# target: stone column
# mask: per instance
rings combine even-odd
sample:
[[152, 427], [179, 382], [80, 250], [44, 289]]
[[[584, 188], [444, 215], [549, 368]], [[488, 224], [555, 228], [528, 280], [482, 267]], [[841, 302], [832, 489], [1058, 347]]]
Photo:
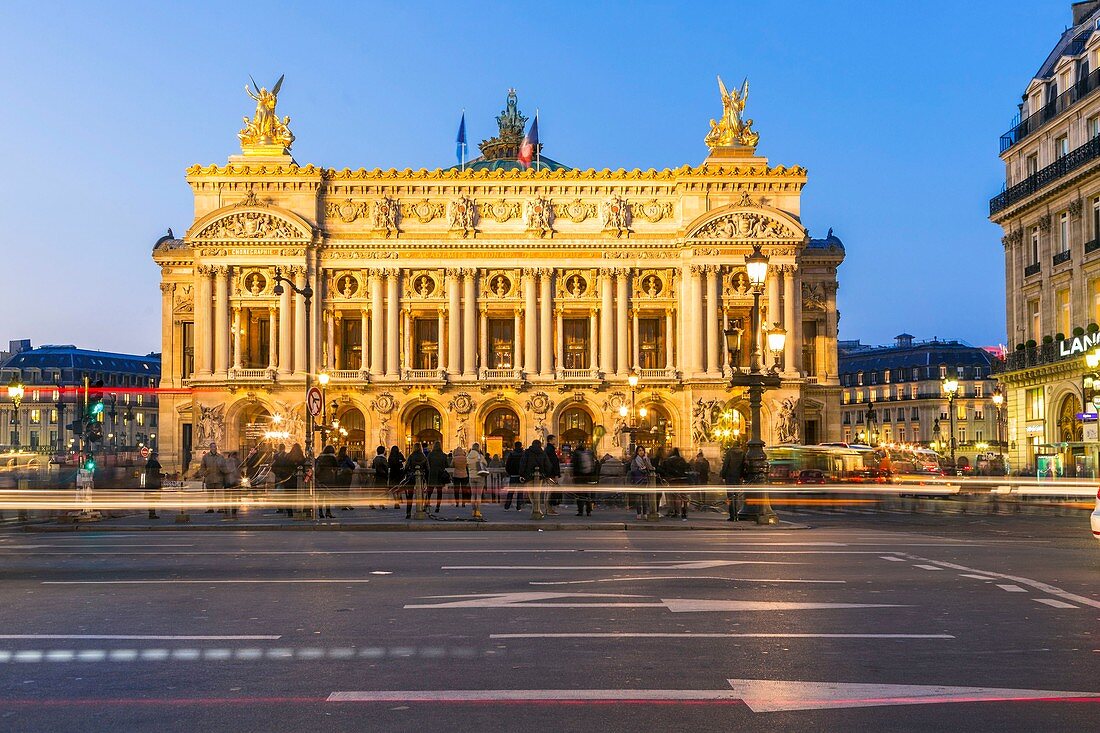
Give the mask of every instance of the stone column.
[[674, 368], [674, 318], [672, 308], [665, 311], [665, 332], [664, 336], [665, 354], [665, 369], [671, 372]]
[[779, 281], [782, 271], [780, 267], [776, 266], [770, 266], [766, 283], [767, 305], [767, 311], [766, 318], [761, 321], [761, 329], [765, 328], [765, 323], [769, 324], [779, 322], [781, 318], [779, 300]]
[[[590, 311], [590, 367], [592, 371], [597, 372], [603, 368], [606, 372], [606, 367], [597, 362], [597, 341], [596, 337], [597, 323], [597, 319], [596, 310]], [[604, 342], [603, 334], [600, 334], [600, 342]], [[610, 319], [605, 317], [605, 321]], [[610, 339], [607, 339], [608, 343], [610, 343]], [[608, 347], [604, 350], [610, 350]]]
[[369, 274], [368, 281], [370, 296], [370, 340], [369, 363], [367, 359], [367, 341], [363, 340], [363, 367], [368, 368], [371, 375], [376, 377], [385, 373], [384, 354], [385, 339], [383, 333], [384, 327], [383, 284], [382, 275], [376, 271]]
[[[825, 283], [826, 301], [826, 331], [825, 338], [827, 361], [819, 359], [819, 372], [823, 372], [826, 377], [836, 377], [838, 373], [836, 342], [838, 325], [836, 301], [837, 284], [833, 282]], [[820, 366], [824, 365], [824, 371]]]
[[400, 373], [400, 357], [399, 320], [400, 307], [399, 288], [400, 270], [392, 269], [386, 272], [386, 284], [387, 292], [385, 309], [387, 321], [385, 375], [392, 377], [398, 377]]
[[552, 292], [553, 270], [548, 268], [540, 270], [540, 314], [539, 321], [540, 343], [540, 362], [539, 373], [543, 376], [553, 376], [552, 323]]
[[213, 339], [211, 313], [212, 301], [211, 278], [213, 270], [210, 266], [203, 265], [196, 268], [197, 275], [196, 280], [194, 302], [196, 367], [196, 375], [202, 377], [208, 377], [212, 375], [213, 357]]
[[630, 371], [628, 336], [629, 331], [628, 318], [629, 299], [628, 292], [630, 277], [629, 270], [618, 270], [615, 275], [616, 283], [616, 364], [615, 373], [619, 376], [626, 377]]
[[[175, 333], [173, 313], [175, 284], [161, 282], [160, 287], [162, 294], [162, 332], [161, 336], [162, 344], [162, 361], [161, 380], [164, 385], [179, 378], [182, 374], [182, 349], [177, 350], [173, 348]], [[63, 432], [59, 426], [58, 434], [61, 441], [64, 437]]]
[[230, 362], [229, 347], [230, 326], [228, 285], [229, 273], [229, 268], [225, 266], [217, 266], [215, 274], [215, 324], [214, 328], [215, 344], [215, 356], [214, 371], [216, 375], [222, 378], [226, 378]]
[[268, 327], [269, 335], [268, 339], [269, 343], [268, 356], [268, 368], [269, 372], [276, 369], [277, 361], [277, 346], [276, 342], [277, 320], [277, 310], [275, 306], [271, 305], [268, 310]]
[[[564, 344], [563, 321], [563, 308], [559, 306], [555, 309], [556, 317], [556, 335], [555, 344], [556, 366], [558, 375], [564, 367], [563, 350]], [[590, 340], [594, 340], [595, 334], [590, 334]]]
[[640, 354], [639, 333], [640, 329], [639, 324], [639, 312], [637, 308], [631, 309], [632, 331], [632, 362], [634, 371], [640, 374]]
[[[448, 303], [447, 360], [446, 367], [449, 375], [456, 376], [461, 373], [461, 341], [463, 337], [461, 330], [461, 270], [451, 269], [446, 272], [446, 287]], [[442, 342], [442, 331], [440, 338]]]
[[360, 326], [361, 330], [360, 337], [360, 359], [359, 370], [362, 372], [369, 370], [369, 363], [368, 340], [370, 333], [369, 319], [370, 309], [366, 307], [362, 307], [360, 313], [361, 321]]
[[[403, 337], [401, 340], [402, 349], [401, 349], [403, 357], [402, 364], [405, 370], [411, 369], [411, 345], [413, 338], [411, 331], [411, 312], [407, 307], [402, 310], [403, 320], [402, 319]], [[395, 374], [400, 374], [400, 368], [395, 371]]]
[[795, 292], [796, 286], [796, 271], [794, 265], [786, 265], [784, 269], [784, 313], [783, 322], [786, 335], [784, 354], [784, 372], [791, 373], [796, 371], [796, 360], [795, 353], [798, 349], [796, 342], [795, 312], [796, 298]]
[[242, 366], [241, 343], [241, 307], [233, 307], [232, 311], [233, 315], [233, 337], [232, 346], [233, 350], [232, 361], [233, 368], [238, 371]]
[[[597, 365], [596, 359], [592, 360], [593, 368], [601, 371], [606, 375], [610, 375], [615, 372], [614, 359], [613, 320], [614, 316], [613, 303], [613, 284], [611, 271], [604, 271], [600, 277], [601, 292], [600, 323], [598, 338], [600, 359]], [[597, 342], [596, 329], [594, 325], [590, 330], [590, 337], [593, 343]]]
[[704, 270], [701, 265], [691, 265], [688, 270], [687, 286], [684, 290], [682, 312], [685, 324], [683, 331], [682, 341], [686, 358], [684, 369], [685, 374], [692, 376], [696, 375], [703, 371], [703, 345], [700, 340], [702, 336], [701, 321], [701, 298], [700, 277]]
[[705, 279], [705, 296], [706, 304], [705, 308], [706, 350], [707, 374], [713, 377], [721, 374], [719, 342], [718, 305], [718, 265], [707, 265]]
[[463, 271], [463, 286], [464, 290], [462, 308], [464, 322], [462, 340], [463, 338], [462, 375], [469, 377], [475, 377], [477, 372], [476, 368], [475, 349], [477, 342], [477, 336], [476, 319], [478, 311], [476, 288], [477, 269], [467, 269]]
[[330, 309], [325, 309], [324, 316], [326, 346], [323, 364], [326, 369], [334, 370], [337, 368], [336, 355], [335, 327], [336, 313]]
[[279, 296], [278, 315], [279, 328], [278, 333], [278, 372], [280, 377], [290, 376], [293, 368], [292, 353], [294, 334], [293, 336], [293, 317], [291, 306], [292, 290], [284, 285], [283, 293]]
[[[796, 269], [793, 276], [794, 283], [793, 287], [794, 293], [794, 318], [793, 322], [794, 334], [794, 348], [792, 365], [791, 370], [801, 375], [803, 368], [803, 321], [802, 298], [801, 270]], [[787, 338], [792, 338], [790, 333]]]
[[528, 269], [523, 272], [523, 283], [525, 299], [524, 316], [524, 370], [529, 374], [535, 373], [538, 368], [538, 311], [537, 296], [534, 270]]
[[[294, 299], [294, 369], [296, 374], [304, 375], [308, 369], [307, 360], [305, 301], [301, 295], [295, 294]], [[293, 271], [295, 286], [300, 289], [304, 288], [306, 284], [306, 271], [304, 267], [295, 267]], [[314, 340], [318, 335], [316, 330], [312, 328]], [[312, 306], [316, 306], [315, 300]]]
[[521, 347], [521, 319], [523, 312], [523, 308], [516, 308], [514, 312], [514, 318], [513, 341], [514, 351], [513, 364], [517, 374], [521, 373], [524, 366], [523, 361], [523, 351]]
[[480, 306], [480, 313], [479, 343], [480, 347], [479, 354], [480, 362], [480, 373], [489, 368], [488, 355], [488, 314], [486, 306]]

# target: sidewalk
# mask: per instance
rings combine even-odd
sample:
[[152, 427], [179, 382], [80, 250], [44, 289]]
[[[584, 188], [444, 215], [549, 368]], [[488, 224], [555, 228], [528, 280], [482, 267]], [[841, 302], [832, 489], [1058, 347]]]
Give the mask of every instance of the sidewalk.
[[658, 521], [637, 520], [633, 511], [612, 507], [596, 507], [591, 517], [578, 517], [573, 506], [561, 506], [561, 514], [548, 516], [541, 520], [530, 520], [530, 508], [525, 506], [524, 511], [506, 510], [499, 504], [482, 505], [484, 521], [473, 521], [469, 507], [460, 508], [444, 503], [439, 514], [423, 520], [405, 520], [404, 509], [370, 509], [360, 507], [350, 511], [334, 510], [335, 519], [291, 519], [268, 508], [251, 507], [240, 510], [236, 520], [219, 513], [190, 513], [190, 522], [176, 524], [174, 511], [161, 511], [159, 520], [149, 519], [145, 512], [107, 518], [100, 521], [72, 524], [51, 523], [28, 525], [22, 529], [27, 532], [186, 531], [502, 531], [582, 530], [643, 531], [706, 530], [736, 531], [809, 529], [807, 525], [782, 521], [777, 525], [759, 525], [750, 521], [728, 522], [726, 514], [695, 512], [686, 520], [663, 517]]

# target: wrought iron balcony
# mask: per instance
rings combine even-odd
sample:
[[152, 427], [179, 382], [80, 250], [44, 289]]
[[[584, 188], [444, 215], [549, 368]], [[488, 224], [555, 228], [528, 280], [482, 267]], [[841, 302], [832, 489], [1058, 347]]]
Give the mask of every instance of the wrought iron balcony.
[[1017, 350], [1008, 354], [1003, 362], [994, 359], [993, 366], [994, 373], [1015, 371], [1031, 367], [1039, 366], [1059, 361], [1060, 357], [1055, 344], [1043, 344], [1032, 348], [1028, 348]]
[[1065, 251], [1057, 253], [1052, 257], [1052, 266], [1056, 266], [1071, 261], [1071, 250], [1065, 250]]
[[1009, 148], [1041, 129], [1046, 123], [1087, 96], [1100, 87], [1100, 69], [1097, 69], [1060, 95], [1053, 101], [1017, 123], [1000, 138], [1000, 153], [1004, 152]]
[[1041, 270], [1041, 264], [1037, 262], [1030, 265], [1027, 265], [1024, 269], [1024, 274], [1025, 278], [1038, 274]]
[[1010, 187], [991, 200], [989, 205], [990, 217], [1011, 205], [1032, 195], [1051, 183], [1084, 166], [1100, 156], [1100, 135], [1090, 140], [1017, 184]]
[[1100, 239], [1095, 239], [1085, 243], [1084, 248], [1084, 252], [1088, 254], [1100, 248]]

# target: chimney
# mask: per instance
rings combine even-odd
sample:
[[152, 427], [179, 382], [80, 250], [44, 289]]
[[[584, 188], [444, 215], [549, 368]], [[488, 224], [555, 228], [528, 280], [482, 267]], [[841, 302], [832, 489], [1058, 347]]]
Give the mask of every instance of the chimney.
[[[906, 333], [895, 336], [896, 347], [901, 348], [907, 348], [913, 345], [914, 336]], [[1100, 2], [1100, 0], [1095, 1]]]
[[1084, 0], [1072, 4], [1073, 25], [1076, 26], [1083, 22], [1100, 7], [1100, 0]]

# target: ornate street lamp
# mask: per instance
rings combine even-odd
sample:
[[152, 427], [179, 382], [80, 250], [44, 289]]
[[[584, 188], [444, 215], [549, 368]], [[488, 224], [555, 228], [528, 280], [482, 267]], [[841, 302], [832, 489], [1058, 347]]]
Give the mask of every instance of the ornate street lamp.
[[[759, 337], [761, 328], [760, 297], [763, 292], [768, 272], [768, 257], [762, 253], [760, 245], [754, 243], [752, 252], [745, 257], [746, 272], [753, 294], [750, 330], [750, 360], [749, 371], [745, 373], [732, 363], [730, 385], [747, 389], [749, 396], [750, 418], [750, 434], [745, 457], [746, 474], [749, 484], [765, 484], [767, 480], [767, 461], [760, 429], [762, 396], [765, 390], [780, 387], [780, 379], [775, 374], [767, 374], [762, 371]], [[764, 490], [757, 511], [751, 515], [745, 514], [761, 524], [776, 524], [779, 520], [770, 505], [768, 494]], [[740, 337], [732, 326], [725, 333], [727, 346], [739, 346]], [[782, 351], [783, 341], [777, 337], [777, 343]], [[730, 349], [731, 362], [736, 349]]]
[[25, 393], [24, 385], [13, 377], [7, 388], [8, 397], [13, 401], [14, 408], [11, 420], [11, 424], [15, 427], [13, 434], [14, 437], [13, 448], [18, 449], [20, 445], [19, 438], [19, 425], [18, 412]]
[[991, 401], [994, 407], [996, 427], [996, 432], [997, 454], [1002, 464], [1004, 460], [1003, 452], [1004, 444], [1002, 441], [1002, 413], [1001, 411], [1004, 404], [1005, 397], [1000, 385], [997, 385], [994, 390], [991, 396]]
[[948, 398], [949, 416], [949, 427], [950, 433], [949, 440], [952, 475], [958, 475], [956, 460], [956, 445], [955, 411], [954, 404], [959, 391], [959, 383], [957, 379], [953, 378], [945, 378], [941, 385], [943, 393]]
[[[305, 391], [307, 395], [312, 385], [311, 360], [310, 328], [312, 300], [314, 292], [308, 281], [302, 288], [298, 288], [291, 280], [282, 275], [281, 268], [275, 267], [273, 279], [275, 283], [272, 292], [274, 296], [281, 297], [285, 291], [284, 284], [303, 298], [304, 307], [306, 364], [305, 365]], [[315, 460], [313, 434], [314, 422], [307, 409], [305, 417], [306, 460], [309, 471], [309, 489], [311, 497], [315, 505], [316, 491]], [[317, 518], [316, 506], [312, 515]]]
[[773, 359], [773, 365], [772, 369], [773, 373], [778, 373], [781, 358], [784, 350], [786, 338], [786, 331], [777, 324], [773, 324], [772, 328], [764, 330], [768, 349], [772, 353]]

